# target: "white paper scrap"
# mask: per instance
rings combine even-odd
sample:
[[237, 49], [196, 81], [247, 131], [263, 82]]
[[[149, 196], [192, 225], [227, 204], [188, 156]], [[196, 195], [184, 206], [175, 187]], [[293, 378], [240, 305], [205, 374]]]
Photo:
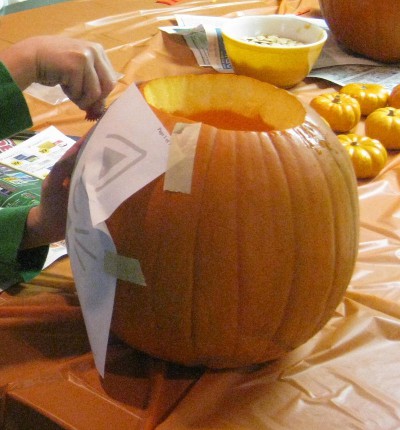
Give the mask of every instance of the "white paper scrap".
[[72, 178], [68, 210], [67, 243], [76, 285], [97, 370], [104, 376], [107, 347], [114, 302], [116, 285], [116, 276], [105, 271], [104, 265], [106, 254], [117, 254], [116, 249], [105, 222], [120, 204], [137, 191], [166, 171], [170, 137], [162, 124], [151, 110], [136, 86], [132, 85], [111, 106], [92, 132], [78, 161]]
[[194, 123], [190, 124], [184, 123], [177, 123], [172, 134], [168, 162], [168, 167], [164, 179], [164, 190], [191, 194], [192, 179], [194, 163], [198, 139], [201, 127], [201, 123]]

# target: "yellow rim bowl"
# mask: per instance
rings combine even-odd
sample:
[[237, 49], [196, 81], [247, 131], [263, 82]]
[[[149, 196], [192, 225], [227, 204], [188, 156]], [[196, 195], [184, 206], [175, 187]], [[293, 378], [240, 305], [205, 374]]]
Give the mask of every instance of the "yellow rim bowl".
[[[317, 60], [327, 39], [327, 34], [324, 29], [308, 21], [294, 16], [276, 15], [269, 15], [265, 16], [248, 16], [232, 19], [221, 28], [222, 35], [226, 51], [234, 69], [235, 73], [255, 78], [283, 88], [290, 88], [302, 81], [308, 74]], [[300, 41], [304, 45], [288, 46], [274, 46], [258, 45], [244, 40], [245, 36], [274, 35]]]

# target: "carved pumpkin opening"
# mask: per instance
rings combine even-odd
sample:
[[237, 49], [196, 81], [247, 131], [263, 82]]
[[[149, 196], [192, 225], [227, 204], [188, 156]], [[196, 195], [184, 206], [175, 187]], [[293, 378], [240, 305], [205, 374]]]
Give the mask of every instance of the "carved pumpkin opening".
[[146, 83], [143, 88], [144, 95], [148, 103], [157, 109], [170, 114], [214, 126], [220, 129], [250, 131], [265, 131], [287, 129], [304, 123], [305, 109], [299, 100], [288, 92], [266, 83], [240, 76], [214, 75], [204, 74], [206, 75], [195, 75], [177, 76], [158, 79]]

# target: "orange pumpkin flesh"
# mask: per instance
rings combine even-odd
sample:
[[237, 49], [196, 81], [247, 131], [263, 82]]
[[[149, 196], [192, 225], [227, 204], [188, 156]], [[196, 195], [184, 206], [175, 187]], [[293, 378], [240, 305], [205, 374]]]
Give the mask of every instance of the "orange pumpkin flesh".
[[[298, 100], [287, 92], [249, 78], [230, 75], [201, 75], [164, 78], [149, 82], [142, 87], [143, 94], [169, 131], [184, 117], [214, 119], [218, 127], [203, 124], [198, 140], [190, 194], [163, 191], [163, 176], [157, 179], [124, 202], [106, 222], [119, 253], [139, 260], [147, 283], [145, 287], [118, 280], [112, 324], [113, 332], [133, 347], [163, 359], [187, 365], [202, 365], [219, 368], [245, 366], [278, 358], [308, 340], [328, 321], [343, 296], [353, 271], [358, 241], [358, 214], [356, 182], [349, 158], [331, 131], [315, 118], [316, 125]], [[234, 111], [238, 127], [234, 130], [224, 129], [225, 113]], [[259, 127], [274, 131], [239, 131], [249, 127], [245, 115]]]

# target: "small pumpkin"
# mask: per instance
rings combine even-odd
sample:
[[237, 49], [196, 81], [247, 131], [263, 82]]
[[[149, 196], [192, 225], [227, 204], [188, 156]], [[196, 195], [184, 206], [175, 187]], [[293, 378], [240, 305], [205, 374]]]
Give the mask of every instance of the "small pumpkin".
[[340, 89], [340, 92], [348, 95], [354, 98], [359, 102], [362, 115], [366, 116], [378, 108], [385, 107], [387, 104], [389, 96], [389, 91], [383, 86], [379, 84], [367, 83], [351, 83], [344, 86]]
[[356, 126], [360, 120], [361, 116], [361, 111], [359, 102], [354, 98], [346, 94], [338, 92], [333, 92], [331, 93], [327, 93], [321, 94], [313, 98], [310, 103], [311, 107], [317, 111], [328, 123], [332, 129], [337, 132], [348, 132]]
[[342, 298], [352, 274], [358, 246], [358, 204], [356, 180], [350, 160], [336, 136], [313, 111], [309, 112], [294, 95], [265, 83], [244, 76], [205, 74], [166, 77], [150, 81], [140, 86], [145, 98], [165, 127], [171, 132], [177, 122], [201, 121], [192, 176], [192, 188], [189, 194], [163, 190], [163, 175], [123, 202], [106, 222], [119, 254], [139, 260], [146, 282], [145, 287], [118, 279], [111, 330], [128, 344], [151, 355], [186, 365], [202, 365], [219, 368], [244, 366], [276, 359], [309, 339], [328, 321]]
[[387, 152], [384, 146], [378, 140], [352, 133], [348, 134], [344, 134], [338, 135], [338, 139], [343, 145], [347, 151], [351, 159], [356, 175], [358, 179], [366, 179], [375, 177], [382, 169], [385, 165], [387, 160]]
[[399, 109], [400, 107], [400, 84], [398, 84], [392, 89], [388, 100], [388, 105], [395, 108]]
[[387, 0], [319, 0], [320, 8], [323, 16], [336, 39], [352, 51], [377, 61], [388, 63], [396, 62], [400, 61], [400, 9], [397, 1]]
[[370, 137], [378, 140], [388, 149], [396, 150], [400, 149], [400, 110], [392, 107], [386, 107], [375, 110], [365, 119], [365, 134]]

